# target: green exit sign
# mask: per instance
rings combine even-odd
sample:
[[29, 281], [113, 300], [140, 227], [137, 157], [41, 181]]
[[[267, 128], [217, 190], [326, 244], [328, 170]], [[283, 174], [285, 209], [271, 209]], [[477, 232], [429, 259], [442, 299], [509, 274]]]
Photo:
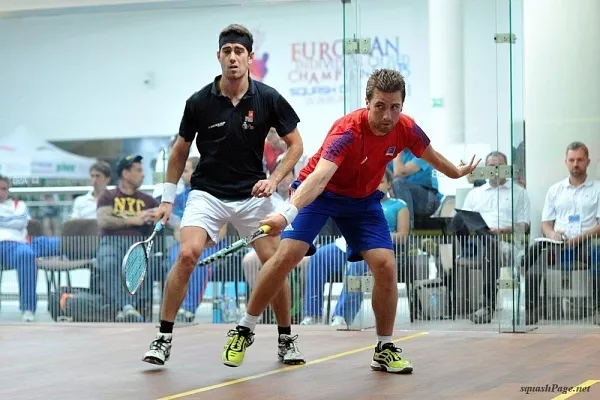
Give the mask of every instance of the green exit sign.
[[432, 101], [432, 107], [435, 108], [441, 108], [444, 106], [444, 102], [442, 98], [433, 98]]

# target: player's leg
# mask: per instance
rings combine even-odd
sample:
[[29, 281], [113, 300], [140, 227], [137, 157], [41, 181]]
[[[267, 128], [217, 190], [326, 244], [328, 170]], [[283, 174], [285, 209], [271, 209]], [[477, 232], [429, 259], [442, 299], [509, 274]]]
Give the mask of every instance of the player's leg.
[[374, 282], [372, 301], [372, 305], [375, 316], [378, 341], [371, 365], [372, 369], [396, 373], [411, 373], [413, 369], [412, 364], [400, 356], [401, 350], [393, 344], [392, 338], [398, 298], [397, 281], [397, 268], [395, 262], [395, 257], [391, 249], [375, 248], [362, 253], [373, 274]]
[[240, 366], [244, 359], [246, 348], [252, 344], [254, 339], [254, 329], [259, 317], [273, 298], [283, 287], [290, 271], [299, 264], [305, 255], [313, 255], [315, 250], [312, 242], [326, 222], [329, 215], [320, 207], [318, 199], [310, 205], [302, 209], [292, 224], [281, 235], [281, 242], [276, 252], [261, 268], [248, 303], [247, 310], [237, 327], [228, 333], [229, 339], [225, 346], [222, 357], [223, 364], [233, 367]]
[[[270, 304], [276, 317], [278, 333], [278, 359], [285, 364], [304, 364], [305, 360], [304, 356], [298, 349], [296, 343], [297, 335], [292, 336], [291, 327], [291, 289], [287, 275], [284, 283], [271, 300]], [[280, 244], [280, 239], [276, 236], [268, 236], [259, 239], [254, 243], [254, 247], [259, 258], [263, 265], [274, 255]]]
[[[270, 198], [252, 198], [240, 202], [236, 207], [236, 213], [231, 222], [238, 232], [240, 236], [244, 237], [249, 235], [257, 229], [261, 220], [265, 218], [269, 213], [273, 212], [273, 205]], [[291, 337], [291, 290], [287, 277], [280, 289], [272, 299], [271, 303], [277, 322], [279, 344], [278, 349], [278, 353], [280, 360], [284, 361], [281, 356], [282, 345]], [[279, 245], [279, 237], [265, 236], [256, 240], [253, 244], [254, 249], [261, 264], [263, 264], [274, 255]], [[300, 353], [296, 354], [289, 354], [293, 357], [288, 357], [290, 362], [296, 360], [297, 364], [305, 361]]]
[[350, 261], [358, 261], [364, 259], [372, 271], [374, 282], [372, 297], [372, 306], [375, 316], [376, 323], [377, 343], [371, 366], [374, 369], [398, 373], [410, 373], [414, 369], [410, 363], [400, 357], [401, 350], [393, 345], [392, 338], [398, 300], [397, 277], [397, 269], [391, 236], [387, 223], [376, 194], [372, 202], [365, 200], [357, 203], [362, 212], [358, 213], [357, 210], [352, 210], [343, 218], [333, 218], [347, 241], [347, 253]]
[[190, 277], [207, 242], [212, 245], [218, 241], [218, 235], [227, 214], [225, 206], [217, 199], [204, 192], [193, 190], [189, 195], [180, 226], [180, 249], [172, 269], [168, 272], [164, 290], [160, 326], [156, 339], [150, 344], [150, 350], [143, 356], [143, 361], [162, 366], [170, 357], [171, 344], [174, 322], [179, 309], [186, 295]]

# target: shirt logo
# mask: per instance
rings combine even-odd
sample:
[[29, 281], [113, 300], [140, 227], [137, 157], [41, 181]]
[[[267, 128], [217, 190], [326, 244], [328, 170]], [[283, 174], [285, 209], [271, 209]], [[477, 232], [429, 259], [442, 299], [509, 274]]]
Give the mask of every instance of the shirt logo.
[[396, 146], [389, 146], [385, 154], [387, 156], [393, 156], [396, 149]]
[[253, 110], [249, 110], [248, 115], [246, 116], [242, 125], [242, 129], [246, 130], [249, 129], [251, 130], [254, 129], [253, 122], [254, 113]]
[[226, 122], [222, 121], [224, 122], [220, 122], [209, 126], [208, 129], [211, 129], [224, 126]]

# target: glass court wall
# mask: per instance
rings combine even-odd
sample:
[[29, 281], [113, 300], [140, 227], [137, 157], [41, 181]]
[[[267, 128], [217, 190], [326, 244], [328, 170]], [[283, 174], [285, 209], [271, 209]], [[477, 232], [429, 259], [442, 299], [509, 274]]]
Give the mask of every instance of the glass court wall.
[[[390, 226], [396, 245], [398, 304], [396, 328], [412, 330], [487, 330], [497, 332], [538, 332], [550, 329], [595, 330], [595, 252], [551, 246], [532, 247], [540, 234], [542, 211], [549, 186], [568, 177], [565, 155], [568, 144], [576, 139], [588, 145], [592, 160], [587, 173], [596, 179], [600, 102], [593, 90], [600, 51], [589, 38], [598, 36], [597, 3], [589, 0], [576, 10], [560, 0], [547, 7], [548, 19], [533, 18], [540, 3], [508, 0], [328, 0], [308, 2], [258, 0], [249, 2], [191, 2], [184, 7], [147, 5], [20, 11], [0, 14], [0, 49], [6, 61], [0, 64], [0, 108], [6, 111], [0, 121], [0, 151], [17, 147], [13, 138], [25, 132], [43, 144], [55, 144], [75, 154], [86, 140], [96, 143], [127, 139], [127, 146], [88, 146], [80, 153], [91, 159], [111, 159], [111, 185], [118, 184], [114, 161], [139, 149], [143, 153], [146, 177], [140, 190], [152, 195], [160, 192], [169, 140], [176, 134], [185, 100], [221, 72], [215, 56], [219, 31], [230, 23], [243, 23], [254, 33], [254, 59], [250, 70], [252, 78], [274, 87], [292, 104], [302, 121], [299, 127], [305, 143], [305, 158], [317, 151], [332, 123], [345, 113], [364, 106], [366, 80], [376, 68], [395, 68], [406, 78], [405, 112], [428, 134], [435, 149], [455, 163], [475, 157], [483, 159], [473, 176], [453, 181], [406, 155], [389, 166], [390, 183], [386, 185]], [[97, 248], [127, 247], [130, 238], [102, 238], [94, 221], [72, 218], [73, 198], [92, 191], [87, 163], [73, 181], [51, 181], [47, 169], [11, 163], [5, 153], [0, 153], [0, 174], [9, 177], [10, 198], [18, 198], [31, 208], [25, 258], [3, 252], [0, 261], [0, 323], [13, 323], [29, 319], [21, 312], [35, 303], [35, 323], [57, 324], [63, 321], [117, 323], [122, 322], [157, 323], [164, 280], [178, 253], [178, 231], [165, 230], [153, 257], [153, 273], [140, 301], [123, 297], [118, 269], [107, 267]], [[375, 325], [371, 304], [375, 280], [364, 263], [347, 263], [339, 230], [330, 221], [315, 241], [319, 252], [296, 267], [290, 275], [293, 323], [329, 325], [336, 329], [369, 329]], [[243, 312], [261, 264], [249, 249], [193, 273], [189, 291], [176, 323], [235, 323]], [[551, 31], [552, 15], [574, 14], [560, 29], [566, 32], [550, 51], [542, 33]], [[237, 240], [237, 232], [230, 227], [220, 247]], [[270, 307], [261, 318], [261, 323], [276, 323]], [[548, 89], [551, 80], [565, 100]], [[587, 28], [580, 35], [571, 22]], [[29, 62], [33, 59], [44, 60], [43, 66]], [[419, 166], [417, 175], [409, 166]]]

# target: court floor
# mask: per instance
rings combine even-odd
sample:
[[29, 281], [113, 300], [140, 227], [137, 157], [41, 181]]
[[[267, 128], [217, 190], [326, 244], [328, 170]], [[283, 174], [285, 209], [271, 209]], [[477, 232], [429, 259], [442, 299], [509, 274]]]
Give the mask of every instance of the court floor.
[[[227, 399], [454, 399], [600, 399], [600, 350], [598, 334], [502, 334], [486, 332], [396, 332], [397, 344], [415, 367], [413, 375], [397, 375], [371, 371], [369, 367], [375, 341], [374, 331], [339, 331], [327, 326], [293, 326], [293, 332], [300, 334], [299, 346], [308, 359], [307, 365], [286, 367], [276, 361], [276, 334], [274, 326], [258, 325], [255, 343], [248, 350], [245, 362], [240, 368], [229, 368], [221, 365], [220, 356], [229, 325], [192, 325], [175, 330], [171, 360], [163, 368], [141, 362], [141, 358], [156, 331], [153, 325], [74, 325], [0, 325], [0, 399], [208, 399], [212, 400]], [[572, 392], [562, 395], [559, 387], [577, 387]]]

